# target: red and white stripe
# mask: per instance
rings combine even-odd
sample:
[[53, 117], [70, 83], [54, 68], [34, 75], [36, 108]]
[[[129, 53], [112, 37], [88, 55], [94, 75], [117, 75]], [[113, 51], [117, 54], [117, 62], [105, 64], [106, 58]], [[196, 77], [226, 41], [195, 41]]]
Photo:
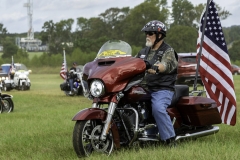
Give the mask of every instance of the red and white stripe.
[[63, 50], [63, 61], [62, 66], [60, 71], [60, 75], [65, 81], [67, 78], [67, 65], [65, 53], [65, 50]]
[[[206, 89], [207, 97], [209, 97], [216, 101], [218, 106], [218, 109], [222, 119], [222, 123], [230, 125], [236, 125], [236, 97], [234, 87], [233, 76], [232, 76], [230, 59], [228, 55], [224, 50], [219, 47], [220, 45], [213, 42], [209, 37], [210, 37], [214, 40], [212, 36], [206, 36], [206, 33], [205, 33], [202, 46], [202, 52], [200, 61], [199, 70], [203, 84]], [[199, 33], [198, 31], [199, 36], [197, 42], [197, 53], [200, 53], [200, 48], [202, 33], [199, 26]]]

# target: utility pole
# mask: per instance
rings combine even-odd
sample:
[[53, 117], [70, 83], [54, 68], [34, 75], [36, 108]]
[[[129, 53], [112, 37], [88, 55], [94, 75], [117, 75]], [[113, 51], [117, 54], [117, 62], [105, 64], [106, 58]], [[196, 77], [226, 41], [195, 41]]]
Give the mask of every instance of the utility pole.
[[24, 7], [27, 7], [28, 21], [28, 25], [29, 29], [27, 35], [27, 39], [34, 39], [34, 31], [32, 25], [32, 21], [33, 9], [32, 8], [33, 4], [32, 0], [28, 0], [28, 3], [24, 3]]

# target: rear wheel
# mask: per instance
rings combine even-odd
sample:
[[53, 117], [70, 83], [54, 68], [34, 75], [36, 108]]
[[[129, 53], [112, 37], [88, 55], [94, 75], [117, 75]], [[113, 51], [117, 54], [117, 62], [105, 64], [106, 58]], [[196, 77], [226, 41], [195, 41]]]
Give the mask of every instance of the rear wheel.
[[79, 158], [80, 157], [86, 157], [91, 155], [92, 153], [97, 152], [106, 153], [104, 154], [110, 155], [113, 149], [113, 138], [111, 130], [109, 132], [105, 141], [100, 140], [101, 135], [103, 126], [103, 124], [96, 120], [89, 120], [87, 121], [77, 121], [74, 128], [73, 135], [73, 146], [75, 151]]

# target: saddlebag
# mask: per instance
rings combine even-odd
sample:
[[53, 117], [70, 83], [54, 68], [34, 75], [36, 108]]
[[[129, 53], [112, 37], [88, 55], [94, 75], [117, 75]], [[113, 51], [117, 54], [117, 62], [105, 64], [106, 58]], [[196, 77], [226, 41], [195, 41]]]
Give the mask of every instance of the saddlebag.
[[207, 125], [218, 124], [222, 123], [220, 115], [215, 101], [209, 98], [198, 96], [187, 96], [180, 98], [180, 100], [178, 102], [177, 106], [176, 106], [182, 118], [182, 121], [184, 124], [198, 126]]
[[69, 87], [68, 83], [64, 82], [61, 84], [60, 85], [60, 89], [63, 91], [70, 91], [70, 85]]

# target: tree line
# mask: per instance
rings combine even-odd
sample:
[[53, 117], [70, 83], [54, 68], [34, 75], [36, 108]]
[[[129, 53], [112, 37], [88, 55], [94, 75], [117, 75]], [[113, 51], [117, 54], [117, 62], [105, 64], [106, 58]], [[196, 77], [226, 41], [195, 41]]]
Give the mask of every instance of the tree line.
[[[110, 8], [96, 17], [89, 18], [80, 17], [76, 19], [77, 28], [74, 32], [73, 30], [74, 19], [71, 18], [57, 22], [50, 20], [45, 22], [42, 27], [42, 31], [34, 36], [41, 40], [44, 44], [48, 45], [49, 50], [40, 57], [34, 57], [32, 60], [32, 64], [46, 65], [50, 66], [55, 64], [55, 60], [53, 59], [62, 60], [62, 48], [65, 48], [68, 59], [72, 61], [78, 61], [79, 64], [83, 64], [94, 59], [98, 51], [104, 42], [111, 39], [119, 39], [127, 42], [133, 47], [133, 55], [137, 54], [140, 49], [145, 46], [145, 34], [140, 31], [146, 23], [152, 20], [159, 20], [166, 24], [167, 28], [167, 36], [165, 40], [168, 43], [179, 53], [184, 52], [196, 52], [196, 42], [198, 35], [198, 23], [202, 13], [206, 4], [199, 4], [195, 6], [187, 0], [173, 0], [171, 6], [168, 7], [167, 0], [145, 0], [145, 1], [131, 9], [129, 7], [117, 8]], [[223, 30], [226, 42], [232, 47], [229, 50], [229, 55], [232, 61], [240, 61], [240, 44], [240, 26], [223, 27]], [[0, 42], [4, 47], [2, 58], [9, 58], [13, 55], [23, 56], [25, 51], [21, 51], [13, 44], [14, 37], [15, 35], [7, 33], [7, 29], [0, 23]], [[219, 16], [221, 20], [227, 19], [231, 14], [230, 12], [220, 7], [220, 5], [216, 4], [218, 9]], [[26, 63], [30, 63], [27, 58], [22, 58]]]

